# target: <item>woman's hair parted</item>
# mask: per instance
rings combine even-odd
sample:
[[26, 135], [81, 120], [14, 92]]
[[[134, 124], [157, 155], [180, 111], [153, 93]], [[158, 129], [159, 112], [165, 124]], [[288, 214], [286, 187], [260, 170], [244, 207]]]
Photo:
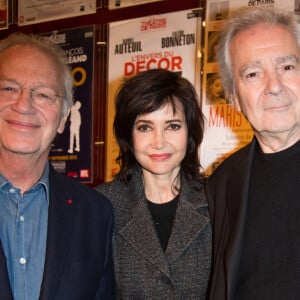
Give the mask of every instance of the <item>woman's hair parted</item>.
[[115, 136], [119, 146], [119, 154], [117, 158], [120, 168], [118, 175], [122, 180], [129, 180], [133, 170], [138, 164], [134, 155], [132, 137], [133, 127], [137, 116], [155, 111], [169, 103], [172, 105], [174, 112], [176, 111], [176, 103], [180, 102], [183, 108], [188, 129], [187, 152], [181, 164], [181, 175], [187, 178], [200, 177], [200, 166], [198, 150], [203, 138], [204, 122], [204, 118], [200, 108], [198, 96], [192, 84], [186, 79], [181, 76], [181, 74], [162, 69], [151, 69], [124, 80], [117, 93], [115, 105], [116, 111], [113, 128]]

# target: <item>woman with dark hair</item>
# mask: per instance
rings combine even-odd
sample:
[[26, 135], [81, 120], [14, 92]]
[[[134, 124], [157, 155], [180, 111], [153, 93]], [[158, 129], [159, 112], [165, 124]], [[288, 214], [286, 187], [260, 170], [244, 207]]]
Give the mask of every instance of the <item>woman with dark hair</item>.
[[125, 81], [121, 86], [116, 98], [116, 113], [114, 121], [114, 133], [120, 149], [118, 160], [121, 169], [112, 182], [100, 185], [97, 189], [111, 201], [115, 209], [115, 230], [113, 240], [114, 257], [118, 299], [205, 299], [210, 269], [211, 231], [207, 204], [203, 190], [203, 179], [199, 173], [200, 165], [198, 155], [198, 149], [203, 137], [203, 116], [199, 107], [197, 95], [191, 83], [176, 73], [160, 69], [154, 69], [139, 74]]

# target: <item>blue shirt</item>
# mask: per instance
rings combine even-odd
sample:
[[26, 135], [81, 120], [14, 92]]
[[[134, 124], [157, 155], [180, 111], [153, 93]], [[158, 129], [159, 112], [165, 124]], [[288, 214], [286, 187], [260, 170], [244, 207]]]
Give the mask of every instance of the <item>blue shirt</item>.
[[7, 260], [7, 264], [10, 282], [13, 294], [15, 300], [37, 300], [39, 297], [44, 268], [46, 248], [48, 213], [48, 188], [49, 184], [48, 180], [49, 168], [48, 163], [40, 180], [29, 190], [22, 195], [19, 189], [15, 187], [0, 173], [0, 237], [3, 249]]

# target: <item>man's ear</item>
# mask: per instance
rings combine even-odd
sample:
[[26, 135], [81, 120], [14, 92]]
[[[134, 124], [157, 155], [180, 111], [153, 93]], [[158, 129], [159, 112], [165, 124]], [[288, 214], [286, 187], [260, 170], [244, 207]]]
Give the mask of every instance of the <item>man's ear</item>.
[[58, 128], [57, 131], [60, 134], [62, 134], [64, 130], [65, 126], [65, 124], [70, 113], [70, 108], [67, 113], [62, 117]]

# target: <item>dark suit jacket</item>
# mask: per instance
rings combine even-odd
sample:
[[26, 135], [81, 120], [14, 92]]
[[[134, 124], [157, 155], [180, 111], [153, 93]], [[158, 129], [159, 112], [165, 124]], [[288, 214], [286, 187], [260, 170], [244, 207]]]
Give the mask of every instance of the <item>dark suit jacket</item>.
[[[40, 300], [63, 300], [114, 299], [114, 279], [111, 246], [111, 240], [113, 224], [113, 208], [106, 198], [92, 189], [80, 184], [74, 180], [57, 173], [50, 167], [49, 181], [50, 185], [50, 192], [46, 254], [44, 273], [40, 295]], [[6, 265], [6, 260], [0, 241], [0, 299], [8, 300], [13, 299], [9, 283]]]
[[[115, 209], [115, 226], [113, 242], [116, 282], [117, 299], [152, 299], [173, 299], [204, 300], [207, 290], [211, 259], [211, 229], [206, 200], [204, 194], [204, 186], [199, 182], [187, 181], [183, 178], [176, 214], [166, 253], [162, 250], [147, 203], [140, 169], [134, 173], [129, 183], [123, 183], [117, 178], [110, 183], [103, 184], [97, 188], [112, 202]], [[197, 185], [199, 190], [192, 189], [192, 185]]]
[[241, 247], [245, 218], [252, 161], [256, 144], [255, 138], [250, 144], [235, 153], [221, 164], [208, 179], [206, 189], [210, 215], [213, 223], [213, 261], [211, 283], [209, 298], [211, 300], [228, 300], [232, 299], [233, 288], [236, 284], [239, 261], [241, 253]]

